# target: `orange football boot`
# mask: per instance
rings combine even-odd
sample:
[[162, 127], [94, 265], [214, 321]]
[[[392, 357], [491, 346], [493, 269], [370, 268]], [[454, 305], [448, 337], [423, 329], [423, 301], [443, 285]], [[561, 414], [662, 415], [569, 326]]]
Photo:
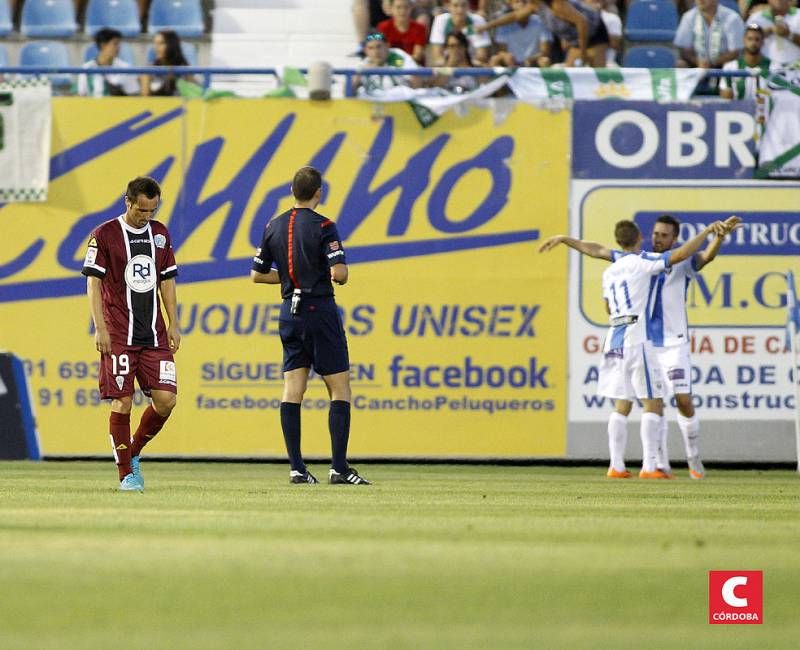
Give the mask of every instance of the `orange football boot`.
[[639, 473], [639, 478], [644, 479], [668, 479], [672, 477], [661, 470], [657, 469], [656, 470], [649, 472], [642, 470]]
[[609, 468], [607, 475], [608, 478], [623, 479], [627, 478], [631, 478], [631, 474], [628, 470], [619, 471], [613, 468]]

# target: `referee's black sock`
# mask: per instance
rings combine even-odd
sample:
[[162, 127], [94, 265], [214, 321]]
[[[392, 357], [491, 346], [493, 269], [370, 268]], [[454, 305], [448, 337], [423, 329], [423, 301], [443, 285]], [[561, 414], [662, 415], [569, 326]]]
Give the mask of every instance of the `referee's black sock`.
[[281, 424], [291, 468], [293, 470], [304, 473], [306, 469], [301, 452], [301, 405], [296, 403], [281, 402], [280, 408]]
[[330, 402], [329, 417], [329, 429], [331, 437], [332, 453], [332, 466], [335, 471], [341, 473], [346, 472], [348, 465], [346, 460], [350, 426], [350, 417], [351, 407], [350, 402], [339, 400], [335, 400]]

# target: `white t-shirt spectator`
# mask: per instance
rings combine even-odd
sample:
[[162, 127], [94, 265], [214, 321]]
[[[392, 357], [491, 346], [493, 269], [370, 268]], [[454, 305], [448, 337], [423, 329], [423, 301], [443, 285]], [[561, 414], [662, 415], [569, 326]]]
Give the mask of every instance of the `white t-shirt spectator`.
[[[393, 75], [393, 76], [373, 74], [369, 74], [369, 70], [375, 66], [370, 63], [368, 59], [364, 59], [357, 68], [362, 76], [360, 91], [368, 94], [373, 91], [384, 90], [397, 86], [406, 86], [410, 84], [410, 80], [409, 76]], [[404, 51], [398, 48], [389, 48], [387, 59], [382, 67], [393, 67], [405, 69], [415, 69], [419, 67], [411, 56]]]
[[743, 49], [744, 24], [738, 13], [720, 4], [710, 26], [705, 20], [696, 7], [684, 13], [679, 24], [673, 43], [676, 47], [694, 50], [696, 58], [714, 62], [720, 55]]
[[[467, 26], [463, 31], [468, 40], [472, 53], [475, 49], [484, 47], [488, 49], [491, 45], [491, 40], [487, 32], [475, 33], [475, 27], [486, 24], [485, 20], [482, 16], [472, 13], [467, 13]], [[429, 43], [431, 44], [444, 46], [446, 40], [446, 36], [454, 29], [450, 12], [437, 15], [434, 19], [430, 30]]]
[[[774, 63], [781, 65], [789, 65], [800, 61], [800, 47], [791, 41], [791, 34], [800, 34], [800, 10], [794, 7], [790, 7], [786, 15], [781, 17], [791, 32], [789, 37], [781, 37], [774, 33], [770, 34], [765, 40], [761, 52]], [[764, 10], [750, 17], [749, 22], [755, 23], [764, 28], [775, 28], [775, 18], [770, 10]]]
[[[81, 96], [101, 97], [110, 95], [109, 85], [117, 86], [127, 95], [139, 95], [139, 84], [135, 75], [123, 74], [116, 74], [112, 72], [101, 74], [83, 74], [78, 76], [77, 85], [77, 93]], [[114, 68], [128, 68], [130, 64], [119, 58], [115, 58], [110, 66], [100, 66], [95, 59], [89, 61], [83, 64], [83, 68], [87, 69], [110, 70]]]
[[529, 17], [526, 26], [522, 27], [518, 21], [508, 25], [498, 27], [495, 34], [495, 42], [504, 44], [517, 63], [523, 63], [529, 58], [541, 50], [540, 42], [552, 42], [552, 35], [544, 26], [540, 18], [534, 14]]

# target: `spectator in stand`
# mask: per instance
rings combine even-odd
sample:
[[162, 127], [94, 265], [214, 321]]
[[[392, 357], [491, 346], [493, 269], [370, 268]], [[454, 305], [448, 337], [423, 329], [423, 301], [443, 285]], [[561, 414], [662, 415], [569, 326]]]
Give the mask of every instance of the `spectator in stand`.
[[609, 46], [606, 52], [606, 61], [607, 67], [614, 67], [618, 65], [617, 58], [622, 53], [623, 39], [623, 26], [622, 21], [617, 11], [610, 11], [609, 8], [617, 9], [616, 5], [605, 0], [585, 0], [585, 4], [601, 12], [601, 17], [608, 33], [609, 39]]
[[594, 67], [606, 67], [606, 53], [609, 43], [609, 35], [599, 11], [588, 6], [577, 0], [533, 0], [528, 6], [493, 20], [486, 24], [476, 28], [477, 32], [511, 23], [538, 12], [544, 25], [552, 35], [566, 43], [567, 47], [565, 65], [569, 67], [576, 65], [590, 65]]
[[677, 67], [720, 68], [726, 63], [737, 58], [743, 46], [744, 23], [737, 12], [720, 5], [718, 0], [696, 0], [696, 7], [687, 11], [681, 18], [673, 43], [681, 51]]
[[[185, 66], [190, 65], [182, 53], [180, 38], [174, 30], [161, 30], [154, 35], [153, 43], [155, 55], [154, 66]], [[145, 96], [173, 96], [177, 94], [177, 77], [171, 75], [144, 75], [140, 76], [141, 94]], [[184, 79], [191, 81], [192, 76], [185, 76]]]
[[[495, 33], [495, 42], [499, 51], [491, 58], [490, 65], [495, 66], [513, 67], [517, 66], [546, 68], [550, 66], [550, 45], [553, 36], [547, 31], [538, 15], [533, 14], [521, 20], [499, 27]], [[515, 11], [528, 6], [532, 0], [513, 0], [511, 8]]]
[[752, 15], [761, 12], [761, 11], [769, 8], [769, 6], [765, 0], [738, 0], [738, 4], [740, 16], [746, 21]]
[[[364, 45], [365, 58], [358, 67], [359, 70], [366, 71], [371, 68], [392, 67], [404, 69], [414, 69], [418, 67], [413, 58], [401, 49], [389, 48], [382, 33], [377, 30], [367, 35]], [[353, 77], [353, 88], [363, 93], [369, 94], [375, 91], [385, 90], [395, 86], [405, 86], [418, 87], [420, 77], [394, 76], [375, 74], [368, 74], [364, 72]]]
[[486, 24], [484, 18], [477, 14], [469, 12], [467, 0], [448, 0], [448, 12], [437, 15], [433, 21], [429, 41], [431, 48], [431, 62], [433, 66], [442, 66], [445, 60], [444, 47], [447, 35], [455, 31], [464, 33], [470, 45], [470, 55], [474, 64], [483, 65], [488, 64], [491, 40], [483, 28]]
[[764, 30], [757, 24], [749, 24], [745, 30], [744, 39], [744, 49], [742, 55], [736, 60], [728, 62], [723, 66], [723, 70], [746, 70], [752, 73], [750, 77], [741, 77], [725, 78], [720, 79], [720, 96], [726, 99], [757, 99], [758, 90], [766, 86], [766, 80], [757, 73], [767, 73], [771, 65], [771, 60], [762, 54], [762, 48], [764, 41]]
[[[95, 97], [135, 95], [139, 95], [139, 85], [136, 78], [133, 74], [82, 74], [77, 77], [77, 94], [81, 96], [90, 96]], [[83, 68], [87, 69], [108, 68], [129, 68], [129, 64], [118, 57], [122, 39], [122, 35], [118, 30], [103, 28], [96, 33], [94, 38], [97, 49], [97, 54], [95, 58], [83, 64]]]
[[791, 6], [789, 0], [769, 0], [769, 8], [751, 16], [749, 22], [760, 25], [764, 33], [764, 53], [775, 65], [791, 65], [800, 61], [800, 10]]
[[[468, 39], [463, 32], [453, 31], [447, 35], [445, 43], [445, 57], [444, 62], [446, 68], [468, 68], [475, 67], [471, 59]], [[468, 75], [451, 75], [439, 74], [433, 78], [432, 85], [441, 87], [458, 94], [469, 92], [476, 89], [483, 80], [479, 77]]]
[[508, 11], [511, 3], [504, 0], [470, 0], [470, 8], [473, 12], [477, 13], [488, 20], [493, 17], [497, 17]]
[[352, 12], [357, 39], [359, 43], [363, 43], [368, 33], [375, 29], [378, 24], [390, 18], [389, 0], [353, 0], [352, 8]]
[[425, 48], [427, 41], [427, 33], [425, 28], [422, 24], [411, 19], [411, 4], [409, 0], [390, 0], [390, 12], [392, 17], [378, 24], [377, 28], [384, 36], [389, 47], [400, 49], [413, 57], [414, 61], [420, 65], [424, 64]]
[[430, 28], [436, 3], [436, 0], [414, 0], [411, 15], [413, 20], [420, 23], [426, 29], [426, 38]]

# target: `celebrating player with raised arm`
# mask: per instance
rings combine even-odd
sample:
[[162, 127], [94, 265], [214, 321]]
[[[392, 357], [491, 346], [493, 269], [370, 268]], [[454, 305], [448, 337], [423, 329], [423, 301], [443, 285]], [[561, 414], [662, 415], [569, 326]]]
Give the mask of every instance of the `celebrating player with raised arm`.
[[665, 271], [692, 257], [711, 232], [722, 238], [740, 222], [736, 216], [723, 222], [715, 222], [678, 248], [657, 254], [641, 252], [642, 235], [633, 221], [619, 221], [615, 228], [615, 239], [622, 251], [614, 251], [594, 242], [585, 242], [561, 235], [545, 240], [539, 252], [547, 251], [562, 243], [586, 255], [613, 261], [603, 274], [603, 293], [610, 319], [610, 325], [603, 348], [604, 358], [600, 368], [598, 393], [615, 401], [615, 410], [610, 417], [608, 428], [611, 465], [608, 472], [610, 478], [627, 478], [631, 474], [625, 469], [624, 454], [627, 437], [626, 424], [633, 397], [642, 400], [644, 411], [641, 423], [641, 435], [643, 450], [643, 465], [640, 478], [667, 478], [669, 474], [657, 468], [661, 427], [663, 386], [661, 371], [650, 339], [648, 306], [652, 297], [653, 277], [657, 278]]

